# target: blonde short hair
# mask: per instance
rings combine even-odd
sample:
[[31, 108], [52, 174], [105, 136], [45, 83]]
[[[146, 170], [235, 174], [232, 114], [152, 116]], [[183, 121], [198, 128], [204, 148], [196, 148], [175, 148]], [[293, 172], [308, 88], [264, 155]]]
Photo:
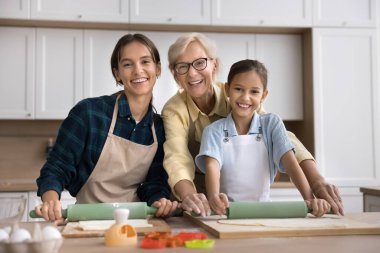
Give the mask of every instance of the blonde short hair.
[[216, 66], [214, 78], [217, 73], [218, 73], [220, 64], [220, 60], [217, 55], [217, 51], [215, 43], [203, 34], [193, 32], [195, 33], [187, 33], [180, 36], [170, 47], [168, 51], [168, 56], [169, 68], [174, 75], [174, 66], [177, 60], [184, 52], [190, 43], [196, 41], [201, 44], [205, 51], [208, 57], [215, 60]]

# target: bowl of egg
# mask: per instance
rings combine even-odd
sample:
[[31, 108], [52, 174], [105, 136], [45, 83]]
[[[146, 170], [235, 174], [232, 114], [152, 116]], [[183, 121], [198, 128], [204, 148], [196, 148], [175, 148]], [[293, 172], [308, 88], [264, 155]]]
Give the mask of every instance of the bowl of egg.
[[50, 223], [44, 222], [29, 222], [31, 223], [20, 222], [22, 216], [25, 210], [26, 204], [26, 198], [0, 198], [0, 253], [22, 253], [26, 252], [31, 253], [57, 253], [62, 244], [63, 239], [59, 230]]

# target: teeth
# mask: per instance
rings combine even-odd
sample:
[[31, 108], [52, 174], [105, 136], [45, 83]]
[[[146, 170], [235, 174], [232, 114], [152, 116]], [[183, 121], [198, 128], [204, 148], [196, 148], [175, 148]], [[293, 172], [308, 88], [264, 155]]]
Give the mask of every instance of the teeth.
[[139, 83], [147, 81], [147, 78], [138, 78], [140, 79], [135, 79], [130, 82], [134, 83]]
[[238, 103], [238, 105], [239, 107], [248, 108], [250, 107], [250, 105]]
[[202, 80], [197, 80], [195, 81], [189, 81], [189, 84], [193, 85], [198, 84], [202, 82]]

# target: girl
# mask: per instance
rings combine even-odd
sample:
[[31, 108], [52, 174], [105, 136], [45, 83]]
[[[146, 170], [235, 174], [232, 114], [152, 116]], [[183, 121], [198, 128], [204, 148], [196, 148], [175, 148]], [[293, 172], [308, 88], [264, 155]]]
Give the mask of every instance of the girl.
[[210, 206], [217, 214], [224, 214], [229, 201], [244, 201], [248, 200], [261, 201], [269, 201], [270, 186], [274, 179], [277, 170], [287, 173], [300, 192], [303, 198], [312, 209], [315, 216], [321, 216], [329, 210], [330, 206], [327, 201], [320, 199], [315, 199], [305, 176], [297, 161], [293, 152], [293, 146], [288, 139], [286, 130], [280, 118], [274, 114], [264, 114], [260, 115], [256, 112], [261, 106], [268, 94], [267, 85], [267, 70], [262, 63], [252, 60], [243, 60], [233, 64], [228, 75], [228, 81], [225, 86], [225, 90], [230, 102], [231, 111], [225, 119], [218, 120], [207, 127], [203, 133], [200, 152], [195, 161], [198, 168], [206, 174], [206, 188]]
[[152, 92], [157, 78], [161, 72], [160, 57], [157, 49], [151, 40], [140, 34], [128, 34], [119, 39], [111, 56], [111, 70], [117, 84], [124, 86], [124, 91], [111, 95], [85, 99], [80, 102], [72, 109], [60, 128], [55, 145], [42, 169], [37, 180], [38, 190], [38, 195], [42, 197], [43, 204], [36, 206], [36, 213], [48, 220], [62, 222], [60, 195], [64, 188], [68, 190], [72, 196], [76, 197], [78, 203], [115, 202], [144, 201], [158, 209], [155, 216], [169, 216], [177, 207], [179, 203], [169, 201], [171, 192], [167, 181], [168, 177], [163, 167], [163, 145], [165, 137], [162, 119], [153, 111], [152, 100]]

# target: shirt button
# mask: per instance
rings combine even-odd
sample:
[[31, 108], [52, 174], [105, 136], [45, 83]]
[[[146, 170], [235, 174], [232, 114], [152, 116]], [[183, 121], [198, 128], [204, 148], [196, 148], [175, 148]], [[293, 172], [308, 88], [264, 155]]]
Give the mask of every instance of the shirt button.
[[130, 117], [129, 117], [126, 119], [130, 120]]

